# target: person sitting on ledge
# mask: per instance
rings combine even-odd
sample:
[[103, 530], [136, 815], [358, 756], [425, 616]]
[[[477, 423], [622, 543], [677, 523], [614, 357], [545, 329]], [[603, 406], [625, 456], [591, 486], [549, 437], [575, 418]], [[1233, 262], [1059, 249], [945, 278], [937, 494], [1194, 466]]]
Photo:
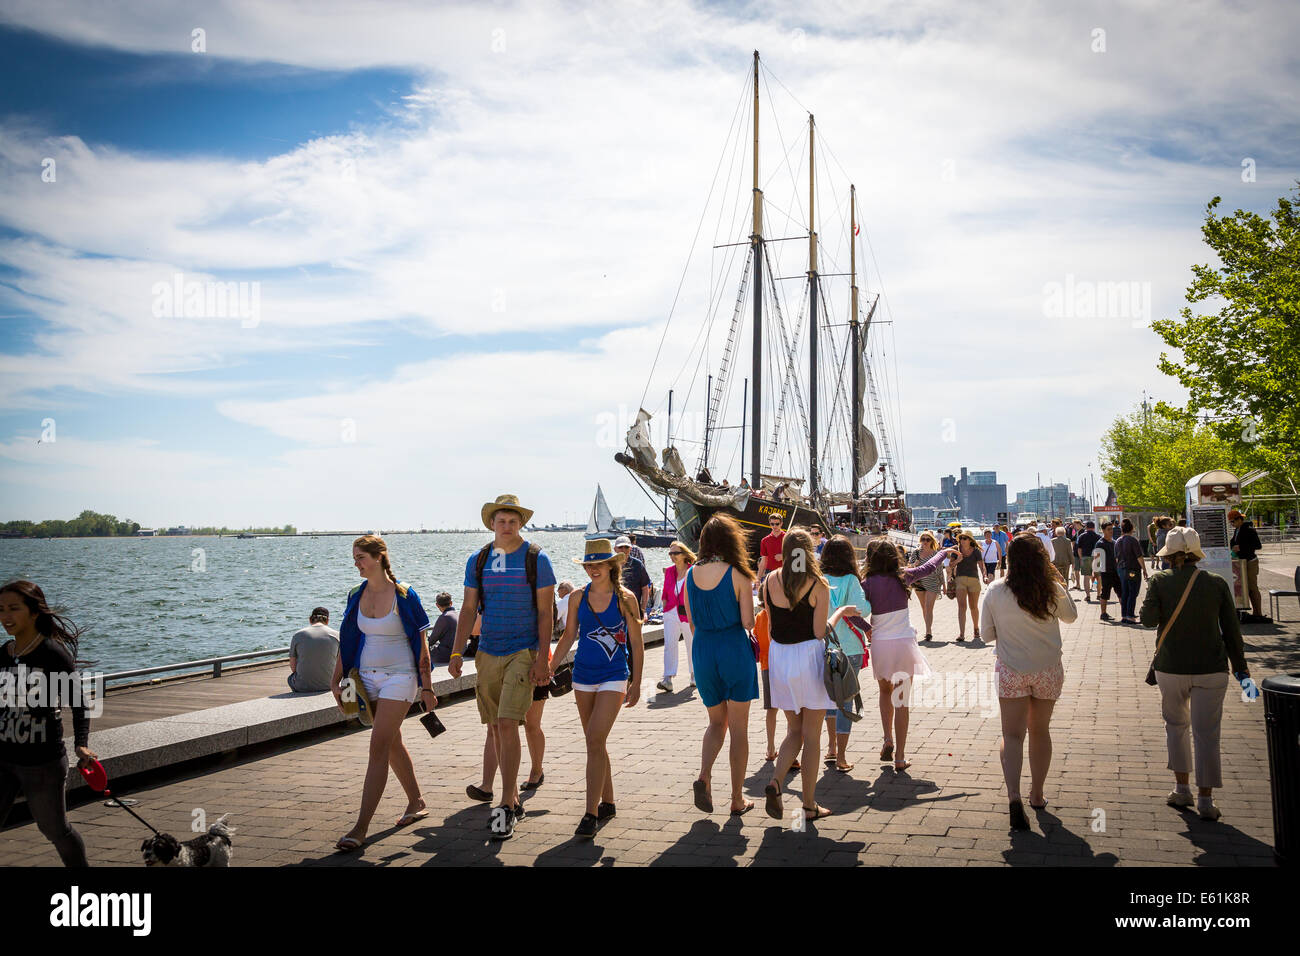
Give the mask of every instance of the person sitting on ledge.
[[322, 607], [317, 607], [310, 614], [309, 625], [296, 632], [292, 637], [289, 652], [291, 672], [288, 676], [288, 683], [292, 691], [302, 693], [330, 690], [332, 677], [339, 651], [339, 633], [328, 626], [329, 611]]

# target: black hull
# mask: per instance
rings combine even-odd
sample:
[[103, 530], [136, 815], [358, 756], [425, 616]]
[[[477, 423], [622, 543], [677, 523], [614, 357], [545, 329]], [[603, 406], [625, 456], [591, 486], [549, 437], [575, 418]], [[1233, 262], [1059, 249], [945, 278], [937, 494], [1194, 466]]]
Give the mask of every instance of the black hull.
[[[720, 508], [695, 504], [681, 500], [676, 502], [679, 532], [677, 538], [693, 550], [698, 551], [700, 530], [710, 517], [717, 513], [723, 513], [734, 519], [747, 534], [751, 560], [757, 568], [762, 538], [770, 533], [769, 517], [774, 513], [781, 515], [783, 531], [797, 526], [806, 528], [816, 525], [822, 528], [824, 533], [830, 533], [834, 526], [813, 509], [787, 502], [751, 497], [743, 512], [731, 507]], [[864, 557], [867, 543], [878, 536], [849, 533], [845, 535], [854, 546], [860, 560]]]

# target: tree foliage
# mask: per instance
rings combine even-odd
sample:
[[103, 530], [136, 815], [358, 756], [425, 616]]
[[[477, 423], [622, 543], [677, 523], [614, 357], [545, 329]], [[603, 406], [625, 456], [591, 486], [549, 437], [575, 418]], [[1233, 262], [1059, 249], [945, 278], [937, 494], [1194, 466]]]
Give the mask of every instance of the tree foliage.
[[1219, 438], [1233, 445], [1243, 467], [1259, 467], [1300, 480], [1300, 403], [1297, 399], [1300, 365], [1300, 189], [1295, 201], [1282, 196], [1269, 218], [1239, 209], [1230, 216], [1216, 215], [1219, 196], [1208, 204], [1202, 234], [1221, 262], [1221, 266], [1196, 265], [1185, 298], [1193, 304], [1214, 300], [1223, 305], [1217, 313], [1195, 314], [1186, 306], [1181, 311], [1182, 321], [1162, 318], [1151, 326], [1168, 345], [1181, 351], [1181, 362], [1161, 353], [1159, 370], [1176, 378], [1189, 391], [1188, 413], [1208, 415]]
[[1152, 507], [1176, 514], [1183, 510], [1185, 484], [1190, 477], [1213, 469], [1237, 470], [1241, 465], [1236, 444], [1222, 439], [1212, 427], [1198, 423], [1188, 415], [1168, 412], [1158, 408], [1146, 414], [1139, 408], [1129, 415], [1117, 418], [1102, 438], [1101, 471], [1104, 480], [1114, 488], [1121, 505]]

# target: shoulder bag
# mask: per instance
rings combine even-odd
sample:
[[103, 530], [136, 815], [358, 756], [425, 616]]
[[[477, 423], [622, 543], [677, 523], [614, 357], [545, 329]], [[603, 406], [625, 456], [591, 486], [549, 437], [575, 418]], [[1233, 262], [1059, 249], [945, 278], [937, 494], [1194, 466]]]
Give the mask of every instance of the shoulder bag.
[[1169, 620], [1160, 634], [1157, 641], [1156, 650], [1144, 681], [1149, 685], [1156, 686], [1157, 682], [1154, 669], [1155, 658], [1158, 654], [1162, 644], [1180, 613], [1201, 570], [1197, 568], [1187, 583], [1184, 591]]

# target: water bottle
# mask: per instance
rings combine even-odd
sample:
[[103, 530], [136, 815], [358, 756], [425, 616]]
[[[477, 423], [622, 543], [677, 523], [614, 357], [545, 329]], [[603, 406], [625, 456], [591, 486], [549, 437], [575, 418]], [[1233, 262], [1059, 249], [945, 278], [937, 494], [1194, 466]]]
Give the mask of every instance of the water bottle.
[[1240, 683], [1242, 690], [1242, 698], [1243, 702], [1252, 702], [1258, 699], [1260, 692], [1257, 685], [1249, 675], [1244, 672], [1234, 672], [1234, 676]]

